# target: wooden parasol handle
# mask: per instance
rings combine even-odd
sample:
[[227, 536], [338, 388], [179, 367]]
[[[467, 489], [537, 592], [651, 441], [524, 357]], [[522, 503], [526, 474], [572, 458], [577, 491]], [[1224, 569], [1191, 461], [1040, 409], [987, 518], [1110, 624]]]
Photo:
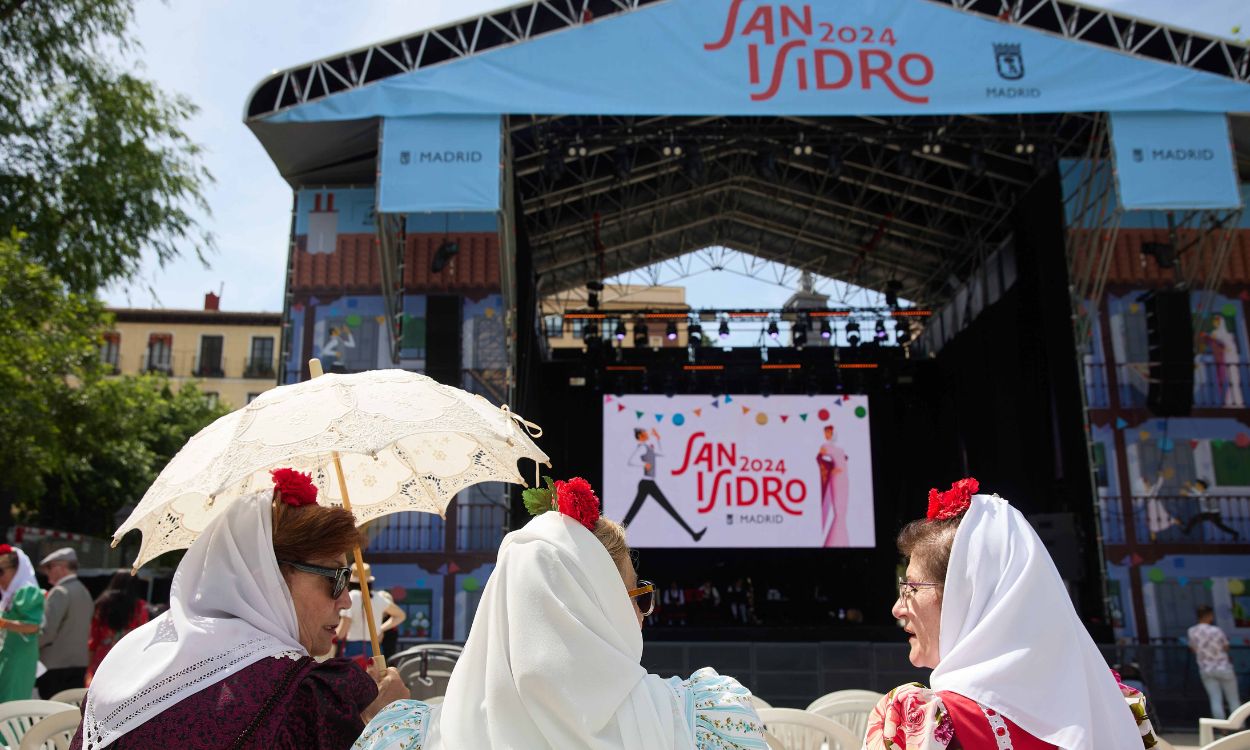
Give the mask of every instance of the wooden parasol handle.
[[[372, 601], [360, 546], [356, 545], [353, 550], [355, 569], [360, 580], [362, 605], [371, 643], [373, 664], [383, 672], [386, 668], [386, 661], [380, 650], [376, 624], [373, 613]], [[335, 468], [344, 509], [351, 513], [350, 499], [338, 451], [332, 451], [331, 455]], [[309, 370], [312, 377], [318, 377], [324, 374], [320, 359], [309, 359]]]

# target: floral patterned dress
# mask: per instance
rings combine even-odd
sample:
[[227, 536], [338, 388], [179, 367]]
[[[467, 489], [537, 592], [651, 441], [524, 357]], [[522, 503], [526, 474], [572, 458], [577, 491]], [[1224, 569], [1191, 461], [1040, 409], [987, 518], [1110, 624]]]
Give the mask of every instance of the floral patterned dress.
[[[666, 682], [674, 695], [680, 719], [686, 722], [694, 750], [768, 750], [763, 737], [763, 725], [750, 701], [750, 692], [733, 678], [720, 675], [709, 667], [695, 671], [689, 679], [671, 678]], [[416, 700], [395, 701], [374, 717], [354, 746], [354, 750], [417, 750], [438, 747], [438, 721], [441, 705], [432, 706]]]
[[[962, 695], [947, 691], [933, 691], [916, 682], [895, 688], [882, 698], [870, 716], [863, 750], [1056, 750], [1056, 746], [1033, 737], [1005, 716]], [[1156, 747], [1157, 741], [1147, 717], [1144, 696], [1138, 691], [1121, 684], [1121, 692], [1137, 722], [1145, 749]]]

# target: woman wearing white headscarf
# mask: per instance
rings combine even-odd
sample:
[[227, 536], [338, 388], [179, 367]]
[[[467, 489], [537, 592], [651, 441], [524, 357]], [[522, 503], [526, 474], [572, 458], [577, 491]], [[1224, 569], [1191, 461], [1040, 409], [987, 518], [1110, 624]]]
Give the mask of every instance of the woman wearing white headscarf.
[[342, 509], [316, 505], [316, 490], [307, 477], [288, 470], [275, 471], [276, 487], [237, 499], [203, 530], [179, 565], [172, 584], [170, 610], [128, 634], [111, 649], [96, 672], [83, 707], [83, 720], [70, 748], [74, 750], [173, 748], [180, 750], [255, 749], [347, 750], [371, 716], [392, 699], [408, 696], [394, 669], [375, 678], [348, 660], [336, 659], [319, 664], [309, 656], [329, 650], [341, 609], [348, 603], [346, 553], [361, 541], [352, 515]]
[[705, 667], [687, 680], [650, 675], [640, 665], [642, 650], [641, 624], [650, 604], [639, 607], [638, 598], [654, 599], [654, 585], [637, 580], [622, 526], [599, 516], [599, 502], [584, 479], [557, 482], [544, 504], [561, 512], [543, 513], [502, 541], [497, 565], [486, 586], [463, 654], [454, 668], [444, 703], [431, 707], [417, 701], [400, 701], [381, 712], [367, 728], [356, 746], [365, 750], [508, 749], [685, 750], [708, 748], [765, 750], [762, 726], [742, 685]]
[[908, 525], [899, 536], [900, 551], [910, 559], [893, 612], [909, 635], [910, 659], [914, 666], [932, 668], [932, 689], [907, 684], [886, 694], [872, 714], [864, 746], [868, 750], [1050, 750], [1131, 750], [1155, 746], [1140, 693], [1121, 686], [1078, 619], [1062, 580], [1041, 541], [1023, 515], [997, 496], [979, 495], [975, 478], [957, 481], [948, 492], [931, 491], [927, 518]]
[[0, 649], [0, 702], [15, 700], [29, 700], [32, 695], [38, 658], [38, 633], [43, 621], [44, 597], [37, 583], [34, 568], [26, 553], [7, 544], [0, 544], [0, 587], [3, 591], [0, 601], [0, 630], [4, 630], [3, 645]]

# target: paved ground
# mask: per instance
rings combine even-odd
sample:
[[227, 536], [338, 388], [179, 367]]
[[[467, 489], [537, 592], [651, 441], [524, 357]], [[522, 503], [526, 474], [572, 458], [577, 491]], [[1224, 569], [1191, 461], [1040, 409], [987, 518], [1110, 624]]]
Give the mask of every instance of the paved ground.
[[1164, 733], [1163, 738], [1173, 746], [1174, 750], [1199, 750], [1198, 737], [1196, 733], [1192, 734], [1180, 733]]

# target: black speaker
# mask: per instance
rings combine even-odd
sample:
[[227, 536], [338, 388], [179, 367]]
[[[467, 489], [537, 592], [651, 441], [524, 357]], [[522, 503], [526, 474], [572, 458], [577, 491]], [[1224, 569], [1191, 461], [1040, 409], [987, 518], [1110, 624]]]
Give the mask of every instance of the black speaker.
[[1145, 298], [1149, 367], [1147, 406], [1156, 416], [1187, 416], [1192, 409], [1194, 360], [1193, 335], [1189, 296], [1187, 291], [1155, 291]]
[[427, 299], [426, 322], [426, 334], [427, 352], [425, 374], [441, 383], [457, 387], [463, 387], [461, 372], [462, 367], [461, 358], [462, 298], [458, 295], [429, 295]]

